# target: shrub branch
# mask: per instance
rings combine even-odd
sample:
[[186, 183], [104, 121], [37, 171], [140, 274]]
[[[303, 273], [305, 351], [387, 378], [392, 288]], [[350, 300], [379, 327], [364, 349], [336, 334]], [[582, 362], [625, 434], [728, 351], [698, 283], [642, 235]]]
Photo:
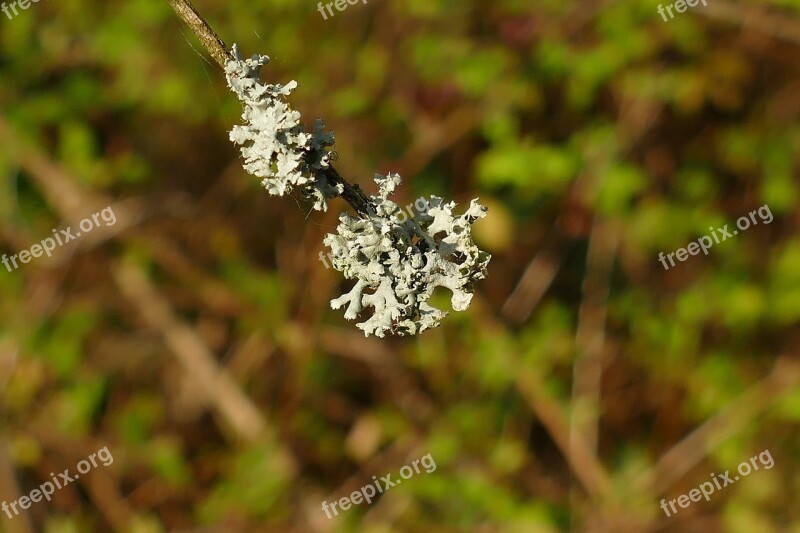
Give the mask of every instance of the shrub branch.
[[[197, 11], [190, 0], [167, 0], [181, 20], [188, 26], [215, 61], [224, 69], [228, 61], [234, 60], [233, 54], [223, 41]], [[370, 202], [358, 186], [352, 186], [331, 166], [316, 172], [318, 179], [322, 179], [335, 189], [340, 183], [343, 187], [343, 191], [340, 196], [353, 208], [360, 218], [365, 218], [371, 213]]]
[[168, 0], [178, 16], [182, 19], [198, 38], [209, 53], [220, 66], [224, 69], [227, 62], [234, 59], [232, 54], [220, 37], [216, 33], [200, 15], [189, 0]]

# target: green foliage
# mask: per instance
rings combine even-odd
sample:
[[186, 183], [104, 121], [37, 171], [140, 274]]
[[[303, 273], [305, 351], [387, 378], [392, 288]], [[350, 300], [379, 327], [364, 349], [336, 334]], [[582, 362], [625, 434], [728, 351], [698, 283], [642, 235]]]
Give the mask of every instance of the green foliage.
[[[163, 0], [61, 0], [34, 4], [11, 21], [0, 13], [0, 125], [10, 123], [11, 135], [0, 140], [0, 254], [14, 254], [73, 222], [64, 217], [63, 195], [46, 187], [63, 181], [131, 209], [133, 217], [117, 236], [81, 241], [11, 272], [0, 266], [0, 429], [21, 495], [106, 444], [116, 459], [111, 467], [32, 509], [32, 530], [53, 533], [117, 530], [146, 533], [203, 528], [224, 531], [640, 531], [661, 530], [800, 531], [797, 428], [800, 400], [796, 385], [783, 391], [779, 379], [758, 385], [782, 354], [795, 359], [800, 308], [800, 239], [796, 236], [800, 153], [796, 30], [800, 0], [701, 5], [664, 23], [651, 1], [582, 3], [557, 0], [420, 0], [359, 3], [325, 22], [312, 2], [197, 2], [197, 8], [227, 43], [272, 57], [264, 82], [299, 81], [291, 102], [309, 126], [320, 116], [336, 134], [337, 170], [373, 195], [373, 172], [403, 174], [397, 204], [432, 195], [489, 205], [489, 216], [475, 224], [476, 243], [494, 256], [468, 312], [451, 314], [441, 327], [418, 338], [370, 342], [328, 307], [332, 297], [352, 289], [318, 261], [323, 236], [335, 230], [340, 204], [328, 214], [313, 213], [299, 198], [270, 199], [244, 170], [226, 135], [242, 113], [219, 71]], [[181, 323], [190, 328], [265, 420], [271, 436], [248, 442], [238, 437], [174, 350], [182, 342], [149, 325], [118, 285], [115, 270], [122, 257], [134, 257]], [[572, 392], [589, 342], [576, 334], [599, 317], [603, 335], [599, 401], [586, 409], [598, 415], [597, 460], [609, 476], [609, 495], [589, 496], [563, 446], [569, 430], [571, 415], [582, 411]], [[734, 405], [757, 406], [751, 391], [767, 391], [764, 409], [733, 422], [661, 494], [635, 484], [674, 445]], [[319, 507], [430, 452], [438, 467], [329, 522]], [[666, 519], [657, 506], [769, 447], [776, 464]], [[766, 204], [775, 216], [665, 271], [657, 259]], [[528, 318], [514, 319], [505, 304], [536, 256], [534, 286], [545, 285]], [[588, 261], [600, 223], [619, 232], [617, 248], [600, 248], [610, 271], [600, 275]], [[51, 159], [62, 173], [44, 172], [32, 153]], [[82, 199], [75, 216], [89, 216], [97, 207]], [[450, 291], [432, 295], [447, 310]], [[0, 513], [0, 531], [12, 530]]]

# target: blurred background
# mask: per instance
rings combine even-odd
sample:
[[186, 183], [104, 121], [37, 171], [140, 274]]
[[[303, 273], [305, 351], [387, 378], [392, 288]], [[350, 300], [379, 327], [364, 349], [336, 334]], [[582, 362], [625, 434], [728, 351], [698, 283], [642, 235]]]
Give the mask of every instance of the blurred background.
[[[800, 253], [797, 170], [800, 159], [800, 1], [708, 1], [664, 22], [654, 1], [378, 0], [351, 5], [324, 21], [315, 2], [196, 0], [197, 9], [228, 44], [271, 57], [264, 79], [300, 83], [290, 101], [309, 125], [319, 116], [336, 132], [337, 169], [372, 194], [372, 173], [399, 172], [398, 204], [432, 193], [466, 205], [476, 196], [491, 210], [474, 228], [477, 243], [494, 257], [468, 312], [451, 313], [440, 328], [411, 338], [368, 339], [328, 303], [351, 285], [319, 260], [323, 240], [347, 205], [338, 200], [322, 215], [295, 198], [272, 198], [244, 170], [227, 134], [242, 112], [219, 70], [164, 0], [64, 0], [36, 3], [12, 18], [0, 17], [0, 253], [12, 255], [110, 205], [117, 220], [11, 272], [0, 266], [0, 501], [14, 501], [105, 446], [114, 458], [12, 519], [0, 513], [1, 532], [440, 532], [677, 531], [800, 532], [800, 360]], [[775, 219], [759, 224], [666, 271], [657, 259], [669, 253], [767, 203]], [[659, 506], [768, 449], [775, 467], [759, 471], [668, 517]], [[377, 498], [328, 519], [321, 508], [429, 453], [436, 471], [423, 471]]]

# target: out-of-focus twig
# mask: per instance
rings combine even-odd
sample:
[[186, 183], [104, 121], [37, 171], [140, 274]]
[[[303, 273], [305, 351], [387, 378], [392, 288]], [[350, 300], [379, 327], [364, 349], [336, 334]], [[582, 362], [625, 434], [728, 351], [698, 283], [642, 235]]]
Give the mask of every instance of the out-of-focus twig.
[[88, 207], [105, 207], [102, 200], [97, 195], [82, 188], [58, 165], [49, 159], [44, 153], [37, 149], [29, 146], [7, 121], [4, 117], [0, 116], [0, 143], [22, 169], [30, 175], [40, 188], [42, 193], [49, 203], [63, 217], [68, 220], [79, 220], [85, 215]]
[[[583, 439], [581, 435], [577, 435], [571, 445], [569, 419], [565, 409], [555, 399], [550, 396], [540, 375], [536, 369], [531, 367], [516, 365], [510, 357], [506, 359], [506, 365], [514, 365], [515, 387], [532, 412], [537, 417], [564, 457], [573, 473], [588, 494], [598, 500], [603, 500], [611, 486], [611, 481], [608, 473], [596, 455]], [[504, 328], [493, 314], [487, 311], [491, 306], [477, 294], [474, 305], [477, 311], [481, 313], [481, 319], [487, 330]]]
[[449, 148], [473, 129], [478, 122], [476, 112], [468, 108], [458, 108], [442, 119], [436, 119], [423, 115], [413, 119], [412, 130], [414, 134], [413, 141], [397, 164], [397, 168], [411, 175], [415, 175], [440, 154]]
[[610, 480], [608, 474], [599, 462], [595, 454], [579, 433], [571, 438], [569, 425], [565, 414], [558, 404], [546, 394], [544, 385], [532, 369], [518, 369], [516, 380], [517, 388], [536, 415], [542, 422], [570, 465], [571, 469], [586, 491], [592, 496], [601, 499], [608, 491], [610, 487]]
[[583, 173], [576, 179], [562, 204], [561, 211], [535, 257], [531, 260], [512, 292], [503, 304], [502, 312], [505, 317], [516, 324], [522, 324], [528, 319], [554, 280], [563, 262], [566, 247], [574, 232], [570, 230], [575, 211], [584, 209], [586, 195], [592, 178], [587, 173]]
[[[83, 476], [76, 480], [89, 494], [94, 504], [114, 531], [128, 530], [135, 519], [136, 513], [133, 507], [128, 500], [122, 493], [117, 481], [111, 471], [99, 466], [90, 471], [88, 475]], [[60, 435], [49, 428], [41, 427], [29, 428], [32, 435], [47, 448], [54, 450], [60, 455], [66, 458], [71, 458], [75, 463], [101, 446], [101, 442], [89, 442], [88, 439], [66, 440]], [[76, 491], [76, 486], [64, 487], [72, 491]]]
[[578, 353], [573, 368], [572, 410], [571, 427], [571, 448], [576, 444], [572, 441], [579, 435], [589, 448], [596, 453], [598, 440], [598, 411], [600, 403], [600, 395], [602, 371], [602, 358], [605, 339], [605, 324], [607, 312], [607, 301], [609, 293], [609, 279], [620, 236], [619, 228], [614, 222], [601, 220], [601, 216], [597, 214], [591, 234], [587, 259], [587, 270], [583, 288], [583, 297], [579, 312], [576, 343]]
[[[241, 439], [251, 441], [266, 430], [258, 410], [249, 400], [227, 374], [221, 373], [208, 349], [189, 327], [175, 318], [168, 303], [155, 289], [140, 271], [130, 268], [116, 271], [118, 281], [130, 282], [134, 285], [121, 284], [122, 292], [141, 309], [147, 310], [143, 314], [150, 324], [163, 333], [171, 347], [181, 349], [176, 355], [189, 375], [201, 379], [203, 388], [210, 393], [210, 400]], [[111, 203], [109, 197], [84, 190], [71, 175], [39, 149], [30, 146], [22, 140], [4, 118], [0, 116], [0, 141], [41, 190], [55, 210], [66, 219], [74, 220], [85, 216], [90, 208], [102, 207]], [[133, 213], [123, 209], [115, 210], [117, 224], [107, 229], [118, 229], [132, 223], [137, 218]], [[140, 290], [131, 296], [132, 287]], [[158, 323], [153, 322], [153, 317], [159, 317]]]
[[555, 278], [563, 260], [563, 247], [566, 237], [562, 230], [560, 222], [557, 221], [539, 252], [528, 265], [520, 279], [502, 307], [502, 311], [505, 316], [516, 324], [522, 324], [527, 320]]
[[[0, 339], [0, 393], [2, 393], [7, 385], [18, 363], [18, 348], [16, 343], [9, 339]], [[0, 400], [0, 407], [2, 404], [2, 400]], [[0, 394], [0, 399], [4, 397]]]
[[800, 46], [800, 23], [794, 18], [769, 12], [769, 8], [759, 5], [750, 5], [733, 3], [723, 0], [715, 0], [704, 7], [692, 11], [700, 16], [734, 24], [748, 30], [753, 30], [785, 41]]
[[[326, 327], [319, 330], [316, 342], [327, 352], [348, 359], [362, 363], [371, 370], [386, 392], [409, 419], [423, 423], [434, 408], [432, 400], [426, 393], [416, 377], [399, 363], [395, 354], [383, 343], [375, 339], [365, 337], [350, 330]], [[301, 344], [313, 345], [314, 340], [310, 339], [305, 326], [295, 323], [285, 336], [285, 349], [298, 350]]]
[[225, 420], [237, 436], [247, 442], [255, 441], [267, 430], [259, 411], [243, 393], [226, 372], [219, 367], [214, 357], [202, 341], [190, 327], [176, 317], [169, 303], [146, 277], [140, 268], [124, 262], [114, 271], [114, 277], [121, 292], [133, 303], [148, 326], [159, 332], [186, 373], [194, 378], [200, 385], [209, 402]]
[[800, 385], [800, 363], [788, 356], [778, 358], [770, 374], [745, 392], [716, 415], [705, 422], [668, 451], [662, 455], [655, 465], [641, 476], [633, 486], [635, 491], [648, 491], [654, 494], [661, 494], [704, 458], [709, 453], [756, 418], [788, 391]]
[[[79, 185], [76, 179], [67, 172], [43, 151], [26, 143], [4, 117], [0, 116], [0, 145], [30, 177], [36, 184], [48, 202], [59, 215], [73, 225], [77, 225], [79, 221], [96, 211], [111, 205], [113, 200], [105, 195], [87, 190]], [[127, 229], [138, 221], [138, 215], [133, 214], [138, 210], [138, 206], [116, 203], [113, 208], [116, 221], [113, 226], [107, 226], [82, 236], [77, 246], [89, 246], [100, 242]]]
[[[9, 449], [8, 450], [9, 442], [6, 435], [0, 429], [0, 501], [13, 501], [17, 499], [21, 496], [19, 490]], [[5, 514], [0, 514], [0, 518], [4, 523], [4, 530], [8, 533], [34, 533], [30, 520], [29, 512], [23, 510], [19, 516], [15, 516], [12, 520], [8, 520]]]

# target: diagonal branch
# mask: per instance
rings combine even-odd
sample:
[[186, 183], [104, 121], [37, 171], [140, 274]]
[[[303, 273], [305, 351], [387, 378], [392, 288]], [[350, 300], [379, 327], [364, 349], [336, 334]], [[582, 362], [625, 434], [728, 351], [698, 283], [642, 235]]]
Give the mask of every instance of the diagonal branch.
[[224, 70], [227, 62], [234, 59], [230, 51], [222, 40], [199, 14], [189, 0], [167, 0], [178, 15], [187, 25], [192, 30], [209, 53]]
[[660, 457], [654, 466], [642, 474], [631, 486], [635, 492], [651, 492], [657, 494], [662, 494], [692, 468], [701, 462], [708, 454], [760, 416], [785, 394], [800, 386], [800, 366], [789, 353], [778, 357], [771, 372], [767, 376], [747, 390], [718, 413], [707, 420]]
[[611, 487], [611, 479], [608, 473], [600, 462], [595, 452], [583, 438], [582, 434], [570, 434], [570, 427], [567, 417], [559, 403], [548, 395], [545, 391], [545, 386], [537, 372], [526, 368], [518, 368], [515, 380], [517, 390], [547, 430], [570, 466], [574, 474], [590, 496], [602, 500], [608, 493]]
[[205, 397], [229, 425], [235, 435], [245, 442], [253, 442], [269, 430], [256, 406], [243, 392], [227, 372], [220, 368], [211, 352], [188, 324], [184, 322], [176, 315], [168, 301], [146, 276], [140, 268], [130, 264], [120, 264], [114, 271], [114, 277], [122, 294], [135, 305], [147, 325], [160, 333], [186, 374], [198, 384]]
[[586, 273], [583, 286], [583, 295], [580, 307], [576, 337], [577, 352], [573, 369], [572, 407], [570, 433], [572, 440], [580, 435], [593, 453], [597, 454], [599, 413], [601, 398], [601, 385], [603, 369], [603, 357], [606, 333], [606, 320], [608, 312], [609, 282], [621, 232], [618, 224], [603, 219], [600, 214], [596, 214], [591, 233], [588, 252]]
[[[167, 0], [178, 15], [197, 37], [208, 52], [224, 70], [227, 62], [235, 59], [233, 55], [224, 42], [197, 11], [190, 0]], [[351, 185], [339, 174], [333, 166], [329, 164], [327, 168], [317, 171], [315, 177], [324, 181], [334, 190], [339, 183], [344, 187], [341, 196], [350, 205], [361, 218], [367, 218], [371, 211], [369, 200], [359, 187]]]

